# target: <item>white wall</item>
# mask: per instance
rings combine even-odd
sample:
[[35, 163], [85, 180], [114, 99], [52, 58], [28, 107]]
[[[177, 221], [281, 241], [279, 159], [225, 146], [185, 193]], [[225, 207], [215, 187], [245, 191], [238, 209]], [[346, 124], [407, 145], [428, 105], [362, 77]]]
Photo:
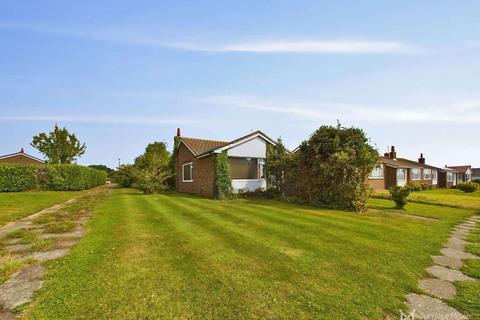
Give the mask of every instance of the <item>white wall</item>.
[[263, 139], [259, 137], [256, 137], [250, 140], [249, 140], [227, 150], [228, 156], [235, 157], [240, 157], [261, 158], [266, 158], [266, 150], [267, 142]]
[[234, 190], [234, 192], [238, 192], [241, 188], [244, 191], [254, 191], [260, 188], [265, 189], [266, 189], [266, 180], [264, 179], [242, 179], [240, 180], [232, 180], [232, 186]]

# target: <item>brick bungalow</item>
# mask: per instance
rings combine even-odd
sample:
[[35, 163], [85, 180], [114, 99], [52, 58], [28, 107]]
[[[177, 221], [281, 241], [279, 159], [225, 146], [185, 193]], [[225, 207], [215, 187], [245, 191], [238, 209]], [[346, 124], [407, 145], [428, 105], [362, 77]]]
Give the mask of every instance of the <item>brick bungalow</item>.
[[45, 161], [25, 153], [23, 147], [19, 152], [2, 156], [0, 156], [0, 164], [22, 164], [39, 165], [44, 165]]
[[214, 196], [215, 177], [214, 158], [216, 154], [226, 151], [229, 159], [230, 173], [234, 191], [254, 191], [259, 188], [266, 189], [266, 183], [264, 167], [268, 145], [274, 145], [276, 142], [260, 131], [256, 131], [239, 138], [232, 141], [222, 141], [182, 137], [178, 128], [177, 133], [178, 144], [177, 149], [176, 170], [177, 174], [176, 179], [176, 187], [178, 191], [210, 197]]
[[409, 182], [418, 182], [438, 187], [438, 176], [439, 168], [426, 164], [422, 153], [417, 161], [410, 160], [403, 158], [398, 158], [394, 146], [392, 146], [390, 152], [385, 153], [380, 159], [379, 166], [371, 172], [368, 179], [371, 186], [376, 190], [387, 189], [396, 186], [403, 186]]
[[467, 182], [472, 180], [472, 170], [470, 165], [463, 165], [461, 166], [446, 166], [446, 167], [455, 171], [456, 173], [456, 184], [463, 182]]
[[457, 174], [459, 174], [456, 170], [451, 168], [445, 167], [446, 168], [441, 168], [439, 171], [439, 187], [442, 188], [450, 188], [457, 185]]

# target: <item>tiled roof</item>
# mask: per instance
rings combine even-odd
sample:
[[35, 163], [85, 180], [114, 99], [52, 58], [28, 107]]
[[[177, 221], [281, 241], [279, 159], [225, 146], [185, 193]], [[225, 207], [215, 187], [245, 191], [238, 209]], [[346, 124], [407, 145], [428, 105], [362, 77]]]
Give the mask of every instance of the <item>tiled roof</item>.
[[182, 141], [197, 155], [211, 151], [229, 144], [229, 142], [201, 139], [182, 137], [181, 136], [181, 141]]
[[274, 140], [269, 137], [262, 132], [258, 130], [253, 132], [234, 140], [229, 142], [223, 141], [211, 140], [201, 139], [182, 137], [180, 138], [195, 154], [197, 156], [203, 155], [208, 153], [219, 148], [236, 143], [254, 136], [259, 134], [264, 136], [268, 140], [274, 143]]
[[36, 157], [30, 155], [23, 152], [19, 152], [15, 153], [9, 154], [1, 156], [0, 155], [0, 159], [6, 159], [11, 158], [17, 156], [21, 156], [26, 157], [39, 162], [45, 163], [45, 161]]
[[437, 170], [441, 168], [439, 168], [426, 164], [424, 164], [414, 161], [402, 158], [397, 158], [393, 159], [388, 157], [380, 157], [380, 161], [385, 164], [393, 167], [412, 168], [419, 168], [417, 167], [424, 168], [435, 169]]
[[468, 169], [471, 169], [471, 166], [469, 165], [464, 165], [462, 166], [448, 166], [448, 168], [454, 169], [456, 171], [460, 173], [466, 173]]

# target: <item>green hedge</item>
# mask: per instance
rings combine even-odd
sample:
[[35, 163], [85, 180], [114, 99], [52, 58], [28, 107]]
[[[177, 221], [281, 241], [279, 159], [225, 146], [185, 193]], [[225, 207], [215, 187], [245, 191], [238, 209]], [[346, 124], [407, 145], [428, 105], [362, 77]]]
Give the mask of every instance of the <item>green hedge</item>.
[[37, 172], [38, 168], [33, 166], [26, 165], [0, 164], [0, 192], [13, 192], [26, 191], [36, 189], [38, 185], [37, 178]]
[[12, 192], [25, 191], [37, 189], [42, 189], [58, 191], [69, 191], [89, 189], [106, 183], [107, 173], [104, 171], [73, 164], [49, 165], [45, 167], [40, 167], [28, 165], [20, 165], [0, 164], [0, 192]]
[[69, 191], [89, 189], [106, 183], [107, 173], [104, 171], [99, 170], [74, 164], [62, 164], [58, 165], [51, 165], [47, 166], [47, 178], [45, 184], [46, 189], [60, 191]]

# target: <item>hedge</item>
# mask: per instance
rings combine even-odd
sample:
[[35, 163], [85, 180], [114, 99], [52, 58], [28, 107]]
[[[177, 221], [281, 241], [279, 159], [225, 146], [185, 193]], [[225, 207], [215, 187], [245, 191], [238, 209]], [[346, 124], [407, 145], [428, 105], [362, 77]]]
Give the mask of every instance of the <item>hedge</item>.
[[30, 165], [22, 165], [4, 164], [0, 164], [0, 192], [15, 192], [32, 190], [38, 188], [37, 173], [38, 168]]
[[61, 164], [59, 165], [49, 165], [46, 170], [48, 172], [45, 184], [45, 188], [49, 190], [62, 191], [71, 191], [89, 189], [106, 183], [107, 173], [104, 171], [82, 166], [74, 164]]
[[72, 191], [89, 189], [106, 183], [107, 172], [91, 168], [73, 164], [69, 164], [49, 165], [45, 167], [39, 167], [28, 165], [20, 165], [0, 164], [0, 192], [12, 192], [25, 191], [37, 189], [60, 191]]

